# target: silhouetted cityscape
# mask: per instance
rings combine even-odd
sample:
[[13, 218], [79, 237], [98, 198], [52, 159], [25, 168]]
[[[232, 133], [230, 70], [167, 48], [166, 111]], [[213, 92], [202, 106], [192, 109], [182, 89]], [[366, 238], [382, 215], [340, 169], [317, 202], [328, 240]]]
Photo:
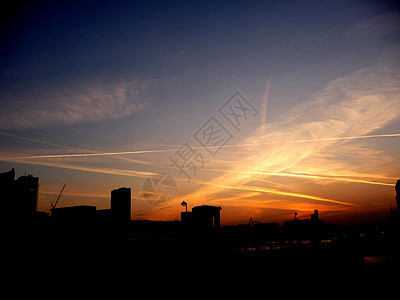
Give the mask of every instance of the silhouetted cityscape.
[[220, 212], [224, 208], [209, 205], [195, 206], [188, 210], [189, 203], [184, 200], [181, 204], [185, 211], [181, 212], [180, 220], [166, 221], [131, 220], [131, 188], [123, 187], [111, 190], [110, 209], [98, 209], [94, 206], [82, 205], [63, 207], [56, 207], [65, 185], [48, 213], [38, 211], [39, 178], [32, 175], [21, 176], [16, 180], [14, 168], [8, 172], [0, 173], [0, 182], [5, 227], [6, 247], [12, 251], [22, 249], [34, 257], [42, 255], [49, 249], [77, 257], [88, 251], [98, 256], [111, 254], [120, 258], [132, 256], [155, 259], [187, 258], [208, 259], [225, 259], [233, 261], [252, 260], [265, 265], [308, 264], [347, 264], [355, 265], [375, 263], [397, 264], [399, 249], [399, 223], [400, 179], [395, 186], [396, 193], [395, 204], [388, 212], [388, 220], [376, 224], [361, 226], [340, 226], [324, 222], [316, 208], [308, 219], [298, 218], [296, 211], [292, 220], [286, 220], [281, 227], [276, 223], [266, 223], [255, 221], [251, 218], [247, 224], [222, 226]]

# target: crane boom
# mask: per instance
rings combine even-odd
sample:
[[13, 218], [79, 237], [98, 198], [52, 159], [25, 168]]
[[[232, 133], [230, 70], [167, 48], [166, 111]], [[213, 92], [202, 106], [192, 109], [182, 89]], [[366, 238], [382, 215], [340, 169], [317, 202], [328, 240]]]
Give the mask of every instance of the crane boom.
[[55, 209], [57, 205], [63, 191], [66, 185], [65, 183], [61, 190], [59, 195], [58, 196], [56, 201], [54, 205], [51, 203], [52, 209], [53, 210]]

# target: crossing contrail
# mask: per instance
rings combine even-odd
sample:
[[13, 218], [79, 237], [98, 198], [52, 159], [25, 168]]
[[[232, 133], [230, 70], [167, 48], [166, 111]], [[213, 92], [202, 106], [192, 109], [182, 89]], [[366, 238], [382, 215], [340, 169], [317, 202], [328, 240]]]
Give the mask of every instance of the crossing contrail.
[[261, 171], [257, 174], [266, 175], [278, 176], [289, 177], [294, 177], [307, 178], [318, 179], [331, 180], [342, 181], [358, 183], [362, 183], [376, 185], [391, 186], [395, 185], [393, 183], [389, 183], [374, 181], [358, 179], [347, 178], [338, 176], [321, 175], [309, 174], [294, 173], [278, 172], [267, 172]]
[[[329, 180], [358, 183], [362, 183], [374, 185], [391, 186], [395, 185], [393, 183], [389, 183], [378, 181], [374, 181], [356, 178], [357, 179], [342, 176], [326, 175], [303, 173], [291, 173], [279, 171], [275, 172], [263, 171], [265, 170], [257, 171], [259, 170], [251, 171], [231, 170], [210, 168], [206, 168], [206, 170], [219, 172], [226, 173], [231, 173], [251, 175], [262, 175], [271, 176], [288, 177], [307, 178]], [[385, 177], [387, 178], [377, 178], [377, 180], [385, 179], [388, 180], [394, 180], [397, 178], [391, 178]], [[255, 178], [255, 180], [265, 181], [266, 180]], [[270, 182], [266, 181], [267, 183], [277, 184], [276, 182]], [[371, 176], [367, 178], [374, 178]]]
[[279, 195], [295, 197], [299, 198], [303, 198], [317, 201], [326, 202], [342, 205], [347, 206], [357, 206], [357, 204], [326, 198], [307, 194], [291, 192], [267, 188], [244, 185], [237, 186], [233, 186], [213, 183], [211, 182], [200, 182], [196, 180], [196, 182], [208, 185], [219, 187], [226, 189], [244, 190], [257, 192], [277, 194]]
[[153, 153], [170, 152], [179, 150], [177, 149], [163, 149], [161, 150], [141, 150], [135, 151], [115, 152], [93, 153], [68, 154], [61, 154], [45, 155], [41, 155], [14, 157], [0, 157], [0, 160], [13, 159], [13, 160], [22, 159], [30, 159], [51, 158], [60, 158], [81, 157], [85, 157], [104, 156], [125, 155], [134, 154]]
[[[124, 155], [154, 153], [173, 152], [177, 151], [181, 148], [175, 148], [173, 149], [145, 150], [128, 151], [120, 152], [87, 153], [71, 154], [61, 154], [39, 155], [28, 156], [12, 157], [0, 157], [0, 160], [5, 161], [9, 160], [26, 159], [54, 158], [88, 157]], [[210, 149], [215, 148], [226, 148], [245, 147], [250, 146], [269, 145], [273, 144], [296, 143], [303, 143], [310, 142], [327, 141], [346, 140], [361, 139], [370, 138], [393, 137], [399, 137], [400, 133], [395, 133], [391, 134], [367, 135], [358, 136], [340, 137], [333, 137], [312, 139], [290, 140], [286, 141], [272, 142], [250, 143], [233, 145], [215, 146], [206, 147]], [[193, 149], [201, 148], [203, 147], [198, 147], [192, 146]]]

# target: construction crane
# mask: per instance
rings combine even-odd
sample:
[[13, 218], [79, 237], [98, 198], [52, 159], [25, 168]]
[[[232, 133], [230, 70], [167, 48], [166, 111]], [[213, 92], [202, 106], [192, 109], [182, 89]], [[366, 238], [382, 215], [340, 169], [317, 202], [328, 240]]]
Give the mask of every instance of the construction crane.
[[251, 226], [255, 224], [261, 224], [261, 222], [259, 221], [253, 221], [253, 219], [251, 216], [250, 219], [248, 223], [248, 226]]
[[66, 185], [65, 183], [61, 190], [59, 195], [58, 196], [56, 201], [54, 205], [53, 204], [52, 202], [51, 204], [52, 208], [50, 209], [51, 213], [52, 216], [54, 211], [55, 210], [60, 198], [63, 191]]

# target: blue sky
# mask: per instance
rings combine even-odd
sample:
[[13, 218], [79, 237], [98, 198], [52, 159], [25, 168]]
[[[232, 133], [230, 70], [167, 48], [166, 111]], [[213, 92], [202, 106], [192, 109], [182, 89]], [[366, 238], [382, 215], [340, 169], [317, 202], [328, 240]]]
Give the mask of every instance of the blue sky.
[[[135, 190], [132, 216], [173, 219], [179, 217], [179, 198], [191, 197], [188, 204], [219, 203], [228, 207], [226, 217], [236, 223], [251, 216], [266, 220], [273, 217], [286, 217], [295, 209], [308, 213], [317, 197], [334, 201], [322, 203], [355, 202], [349, 194], [329, 194], [330, 187], [337, 185], [347, 193], [360, 184], [376, 198], [365, 200], [360, 210], [366, 210], [375, 205], [385, 207], [391, 206], [392, 191], [388, 185], [398, 176], [393, 170], [397, 166], [399, 138], [395, 136], [340, 141], [341, 137], [400, 133], [398, 95], [400, 13], [397, 1], [168, 1], [87, 1], [83, 3], [65, 1], [20, 4], [6, 12], [1, 27], [2, 45], [0, 63], [0, 132], [1, 170], [6, 171], [14, 166], [19, 176], [26, 171], [40, 177], [41, 189], [39, 209], [47, 210], [57, 191], [66, 183], [64, 205], [88, 203], [104, 208], [109, 207], [109, 190], [126, 185]], [[210, 157], [206, 167], [189, 184], [170, 164], [171, 150], [178, 148], [187, 141], [194, 143], [193, 135], [209, 118], [218, 114], [218, 109], [238, 90], [258, 111], [257, 116], [248, 120], [239, 132], [223, 123], [233, 134], [232, 144], [262, 142], [263, 148], [249, 149], [241, 147], [224, 149], [215, 157]], [[177, 182], [178, 196], [174, 201], [159, 208], [148, 206], [142, 198], [141, 189], [144, 178], [161, 172], [170, 174]], [[289, 135], [293, 140], [338, 138], [336, 145], [296, 149], [303, 160], [292, 160], [289, 149], [266, 145], [266, 138], [282, 142]], [[240, 176], [240, 182], [225, 177], [236, 168], [242, 169], [252, 163], [256, 162], [265, 189], [243, 189], [253, 181]], [[89, 157], [25, 158], [29, 156], [72, 154], [131, 152], [137, 150], [167, 150], [163, 152]], [[295, 178], [293, 173], [317, 176], [332, 169], [331, 162], [335, 167], [336, 180], [311, 177]], [[383, 185], [338, 181], [339, 177], [348, 179], [363, 178], [367, 181], [380, 181]], [[206, 182], [219, 182], [226, 190], [208, 191]], [[321, 207], [328, 215], [344, 211], [339, 207]], [[283, 161], [261, 166], [260, 159]], [[362, 162], [354, 154], [362, 151], [366, 156]], [[284, 159], [276, 156], [275, 151], [285, 151]], [[270, 155], [253, 157], [253, 151]], [[228, 201], [225, 193], [238, 202]], [[314, 163], [319, 169], [310, 170]], [[360, 198], [365, 197], [360, 187]]]

